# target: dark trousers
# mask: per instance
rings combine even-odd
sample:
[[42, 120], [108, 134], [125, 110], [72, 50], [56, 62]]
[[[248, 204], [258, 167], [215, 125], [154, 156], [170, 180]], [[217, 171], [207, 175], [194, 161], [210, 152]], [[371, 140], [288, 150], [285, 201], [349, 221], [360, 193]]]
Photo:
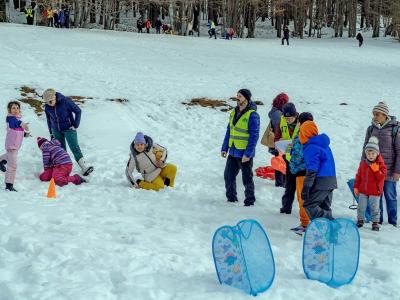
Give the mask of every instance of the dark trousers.
[[210, 39], [213, 35], [215, 38], [216, 39], [217, 39], [216, 34], [216, 33], [215, 29], [211, 29], [208, 31]]
[[359, 47], [361, 47], [363, 43], [363, 41], [361, 40], [359, 40]]
[[311, 191], [308, 198], [304, 200], [303, 206], [305, 209], [310, 219], [311, 220], [323, 217], [328, 219], [333, 220], [331, 208], [332, 198], [333, 194], [333, 190], [315, 190]]
[[288, 46], [289, 44], [289, 38], [284, 38], [286, 37], [282, 38], [282, 45], [284, 45], [284, 40], [286, 40]]
[[285, 175], [279, 171], [275, 170], [275, 186], [278, 187], [285, 187]]
[[285, 187], [285, 191], [283, 196], [282, 197], [282, 205], [281, 212], [289, 213], [291, 212], [293, 203], [295, 198], [296, 188], [296, 176], [290, 172], [289, 164], [286, 162], [287, 167], [286, 168]]
[[161, 30], [161, 28], [160, 27], [156, 27], [156, 34], [160, 34]]
[[54, 27], [54, 19], [53, 18], [49, 18], [48, 21], [48, 27]]
[[245, 205], [251, 205], [256, 201], [254, 193], [254, 188], [253, 173], [252, 169], [253, 165], [253, 157], [248, 162], [242, 163], [242, 158], [236, 158], [229, 155], [227, 159], [226, 168], [225, 166], [224, 176], [227, 200], [232, 202], [237, 201], [236, 178], [240, 170], [242, 171], [242, 178], [243, 184], [245, 188], [245, 199], [244, 201]]
[[33, 25], [34, 18], [32, 17], [26, 17], [27, 21], [28, 26], [29, 25]]
[[[397, 225], [397, 199], [396, 182], [392, 181], [385, 181], [383, 191], [384, 189], [384, 193], [386, 204], [388, 219], [388, 223], [393, 225]], [[383, 220], [383, 198], [382, 200], [383, 194], [380, 199], [380, 221], [382, 224]]]

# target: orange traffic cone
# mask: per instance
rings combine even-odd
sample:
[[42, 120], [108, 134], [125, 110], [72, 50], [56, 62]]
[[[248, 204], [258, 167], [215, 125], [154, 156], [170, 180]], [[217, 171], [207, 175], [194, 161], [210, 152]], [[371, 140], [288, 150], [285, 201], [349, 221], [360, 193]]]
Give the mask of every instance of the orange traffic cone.
[[56, 198], [56, 190], [55, 185], [54, 178], [52, 178], [49, 184], [49, 186], [47, 196], [49, 198]]

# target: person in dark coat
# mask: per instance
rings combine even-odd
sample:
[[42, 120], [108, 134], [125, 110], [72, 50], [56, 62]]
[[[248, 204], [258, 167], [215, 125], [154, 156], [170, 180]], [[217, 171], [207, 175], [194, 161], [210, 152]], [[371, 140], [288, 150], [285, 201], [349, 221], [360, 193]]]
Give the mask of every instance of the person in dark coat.
[[156, 34], [160, 34], [161, 33], [161, 29], [162, 23], [160, 19], [157, 19], [155, 23], [156, 30]]
[[254, 192], [254, 188], [253, 173], [252, 169], [253, 165], [253, 158], [255, 155], [255, 150], [259, 136], [260, 121], [255, 103], [251, 101], [251, 92], [247, 89], [240, 89], [237, 94], [237, 107], [231, 111], [229, 122], [221, 150], [221, 156], [227, 159], [224, 175], [227, 202], [237, 202], [236, 177], [241, 169], [242, 173], [242, 179], [245, 190], [245, 195], [244, 206], [252, 206], [256, 200]]
[[284, 40], [286, 40], [288, 46], [289, 44], [289, 33], [290, 33], [288, 28], [286, 25], [283, 30], [284, 37], [282, 39], [282, 45], [284, 45]]
[[[366, 146], [370, 137], [373, 136], [378, 137], [380, 152], [387, 168], [387, 174], [384, 182], [383, 193], [385, 197], [388, 219], [388, 223], [394, 226], [397, 226], [397, 189], [396, 185], [400, 178], [400, 130], [399, 128], [400, 124], [396, 119], [396, 117], [389, 115], [389, 108], [385, 102], [379, 102], [373, 109], [373, 116], [372, 125], [367, 130], [364, 143], [364, 147]], [[380, 219], [379, 224], [383, 223], [383, 200], [380, 196]], [[361, 153], [364, 160], [366, 156], [365, 152]]]
[[70, 11], [68, 7], [67, 8], [66, 7], [64, 11], [65, 21], [65, 28], [69, 28], [70, 26], [69, 27], [70, 17]]
[[143, 22], [142, 18], [139, 18], [137, 21], [137, 27], [138, 33], [143, 33], [142, 28], [143, 30]]
[[318, 134], [318, 129], [316, 124], [312, 121], [306, 121], [300, 126], [299, 137], [300, 142], [303, 146], [304, 159], [306, 170], [306, 174], [301, 195], [304, 201], [303, 205], [311, 221], [322, 217], [333, 220], [331, 207], [333, 194], [333, 190], [337, 188], [337, 183], [334, 158], [331, 150], [329, 146], [330, 140], [326, 134]]
[[361, 47], [363, 43], [363, 37], [361, 33], [362, 32], [359, 32], [356, 37], [356, 38], [359, 42], [359, 47]]
[[[268, 117], [270, 118], [272, 130], [275, 132], [276, 130], [280, 125], [281, 118], [282, 114], [282, 108], [289, 100], [289, 96], [285, 93], [279, 93], [274, 99], [272, 103], [272, 107], [269, 113], [268, 112]], [[275, 169], [275, 186], [278, 187], [284, 187], [285, 185], [285, 175], [279, 171]], [[278, 151], [274, 148], [269, 148], [269, 153], [270, 153], [275, 156], [279, 155]]]
[[66, 140], [70, 148], [76, 161], [81, 168], [84, 176], [88, 175], [93, 171], [93, 167], [87, 165], [80, 148], [78, 140], [77, 130], [80, 124], [81, 114], [81, 109], [69, 98], [57, 92], [53, 89], [47, 89], [43, 94], [43, 99], [45, 102], [45, 111], [48, 127], [51, 137], [59, 140], [63, 149], [66, 150]]

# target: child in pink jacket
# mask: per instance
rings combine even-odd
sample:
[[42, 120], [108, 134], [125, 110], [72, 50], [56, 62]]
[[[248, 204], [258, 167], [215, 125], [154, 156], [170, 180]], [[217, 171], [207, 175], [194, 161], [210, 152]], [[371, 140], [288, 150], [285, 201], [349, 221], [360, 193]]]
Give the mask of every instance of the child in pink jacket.
[[49, 181], [54, 177], [55, 184], [59, 186], [64, 186], [71, 182], [76, 185], [80, 185], [82, 183], [87, 181], [77, 174], [70, 176], [72, 169], [72, 162], [70, 157], [68, 153], [62, 148], [61, 144], [58, 140], [54, 139], [50, 141], [42, 137], [38, 137], [37, 140], [38, 146], [42, 153], [44, 170], [39, 177], [41, 181]]
[[6, 118], [7, 128], [7, 132], [6, 136], [5, 145], [6, 153], [0, 156], [0, 171], [5, 172], [5, 182], [7, 191], [17, 191], [14, 187], [17, 165], [17, 158], [18, 152], [22, 144], [23, 138], [29, 136], [29, 128], [28, 123], [23, 123], [21, 120], [21, 116], [20, 112], [21, 110], [20, 103], [16, 101], [10, 101], [7, 106], [8, 113]]

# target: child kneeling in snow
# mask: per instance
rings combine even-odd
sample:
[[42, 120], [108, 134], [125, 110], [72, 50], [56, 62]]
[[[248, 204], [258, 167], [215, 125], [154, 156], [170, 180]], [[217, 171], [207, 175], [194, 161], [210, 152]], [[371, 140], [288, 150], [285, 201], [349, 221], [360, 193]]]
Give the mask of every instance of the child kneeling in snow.
[[[163, 147], [157, 144], [153, 143], [152, 139], [139, 131], [136, 135], [134, 140], [131, 145], [131, 154], [126, 169], [126, 176], [129, 182], [136, 188], [142, 188], [148, 190], [153, 190], [158, 191], [166, 186], [174, 187], [174, 182], [177, 170], [176, 166], [172, 164], [167, 164], [165, 163], [167, 156], [167, 150]], [[139, 179], [135, 180], [132, 174], [135, 168], [142, 176], [144, 180]]]
[[80, 185], [82, 183], [87, 181], [77, 174], [70, 176], [72, 169], [73, 164], [69, 155], [62, 147], [60, 142], [55, 139], [49, 141], [42, 137], [37, 138], [38, 147], [42, 152], [43, 160], [44, 172], [41, 173], [39, 177], [41, 181], [49, 181], [54, 177], [55, 184], [59, 186], [63, 186], [71, 182], [76, 185]]
[[354, 186], [354, 194], [359, 197], [357, 213], [357, 226], [362, 227], [364, 223], [364, 218], [367, 206], [369, 204], [372, 211], [372, 230], [379, 231], [379, 225], [378, 225], [380, 214], [379, 201], [383, 191], [384, 182], [387, 174], [387, 169], [379, 149], [379, 142], [376, 137], [372, 136], [369, 140], [365, 147], [366, 158], [361, 160], [356, 176]]

